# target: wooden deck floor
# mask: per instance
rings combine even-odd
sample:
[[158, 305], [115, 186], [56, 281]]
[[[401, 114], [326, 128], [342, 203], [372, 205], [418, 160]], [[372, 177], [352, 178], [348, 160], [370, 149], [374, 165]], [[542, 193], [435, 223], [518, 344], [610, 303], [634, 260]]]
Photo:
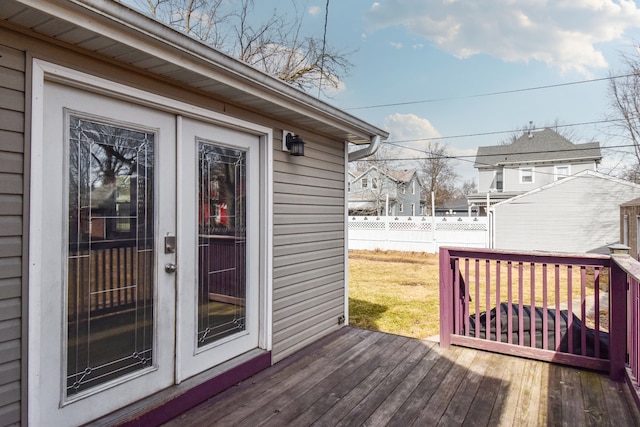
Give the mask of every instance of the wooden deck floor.
[[444, 351], [435, 343], [349, 327], [345, 327], [311, 346], [185, 413], [165, 425], [170, 426], [240, 426], [308, 426], [358, 426], [410, 426], [462, 426], [563, 426], [640, 426], [640, 414], [627, 398], [622, 383], [611, 382], [607, 376], [546, 363], [455, 347]]

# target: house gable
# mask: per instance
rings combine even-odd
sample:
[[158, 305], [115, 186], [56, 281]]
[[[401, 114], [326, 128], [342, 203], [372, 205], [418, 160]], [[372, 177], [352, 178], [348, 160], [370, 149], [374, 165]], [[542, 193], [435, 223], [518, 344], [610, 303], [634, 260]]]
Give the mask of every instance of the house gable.
[[408, 216], [420, 214], [420, 207], [421, 183], [415, 170], [397, 170], [383, 169], [376, 166], [371, 166], [364, 172], [353, 178], [350, 184], [349, 203], [349, 211], [354, 214], [360, 213], [371, 214], [382, 214], [389, 200], [389, 214]]

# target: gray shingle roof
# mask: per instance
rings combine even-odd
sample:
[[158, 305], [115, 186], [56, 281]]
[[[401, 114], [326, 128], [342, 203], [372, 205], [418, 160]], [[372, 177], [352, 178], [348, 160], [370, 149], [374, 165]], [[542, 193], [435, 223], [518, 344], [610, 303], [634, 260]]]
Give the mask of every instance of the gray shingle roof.
[[487, 168], [507, 164], [537, 162], [551, 162], [575, 160], [600, 160], [602, 157], [599, 143], [595, 142], [580, 144], [574, 144], [551, 129], [546, 129], [531, 132], [531, 137], [526, 133], [511, 144], [479, 147], [474, 166], [478, 168]]
[[416, 169], [405, 170], [401, 170], [385, 169], [384, 172], [389, 176], [399, 182], [406, 183], [410, 181], [413, 176], [416, 172]]

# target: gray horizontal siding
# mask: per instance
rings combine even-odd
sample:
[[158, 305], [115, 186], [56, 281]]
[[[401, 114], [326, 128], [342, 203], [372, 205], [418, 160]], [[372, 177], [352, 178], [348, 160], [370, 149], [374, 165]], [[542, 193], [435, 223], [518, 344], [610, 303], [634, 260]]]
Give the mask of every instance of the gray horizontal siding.
[[344, 235], [345, 231], [344, 210], [344, 147], [342, 142], [324, 140], [301, 135], [305, 141], [305, 157], [295, 158], [280, 150], [277, 142], [274, 154], [273, 283], [273, 360], [278, 361], [339, 327], [338, 318], [344, 314], [345, 285], [344, 280]]
[[21, 295], [22, 283], [23, 223], [24, 141], [25, 75], [24, 71], [25, 57], [23, 52], [0, 45], [0, 425], [20, 424], [21, 404], [21, 358], [22, 304]]
[[619, 237], [619, 205], [633, 198], [640, 196], [640, 188], [633, 185], [587, 175], [566, 179], [551, 187], [531, 193], [496, 206], [495, 232], [496, 236], [496, 247], [502, 249], [559, 251], [568, 252], [586, 252], [598, 250], [606, 251], [605, 246], [618, 241]]

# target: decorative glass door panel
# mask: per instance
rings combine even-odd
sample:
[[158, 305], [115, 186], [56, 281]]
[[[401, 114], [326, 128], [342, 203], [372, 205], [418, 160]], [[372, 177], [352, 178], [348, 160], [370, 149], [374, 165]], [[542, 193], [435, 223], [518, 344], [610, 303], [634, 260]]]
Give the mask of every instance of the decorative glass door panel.
[[68, 118], [69, 150], [67, 302], [66, 392], [67, 398], [153, 364], [154, 268], [154, 161], [155, 133], [140, 130], [70, 114]]
[[246, 154], [241, 150], [222, 147], [206, 142], [198, 141], [199, 181], [198, 190], [198, 301], [197, 346], [202, 347], [226, 337], [245, 330], [246, 324]]
[[259, 180], [259, 137], [244, 132], [183, 117], [181, 141], [178, 146], [180, 163], [178, 174], [179, 183], [178, 204], [181, 208], [182, 219], [178, 220], [178, 253], [180, 257], [178, 272], [178, 308], [177, 379], [181, 381], [257, 347], [259, 324]]
[[164, 265], [176, 262], [176, 254], [158, 250], [165, 234], [176, 234], [176, 117], [172, 114], [46, 80], [43, 90], [42, 142], [34, 144], [32, 161], [42, 160], [32, 177], [32, 212], [30, 220], [30, 252], [39, 268], [30, 277], [30, 353], [37, 361], [30, 364], [30, 417], [35, 425], [81, 425], [168, 387], [175, 382], [176, 319], [175, 274], [165, 272]]

